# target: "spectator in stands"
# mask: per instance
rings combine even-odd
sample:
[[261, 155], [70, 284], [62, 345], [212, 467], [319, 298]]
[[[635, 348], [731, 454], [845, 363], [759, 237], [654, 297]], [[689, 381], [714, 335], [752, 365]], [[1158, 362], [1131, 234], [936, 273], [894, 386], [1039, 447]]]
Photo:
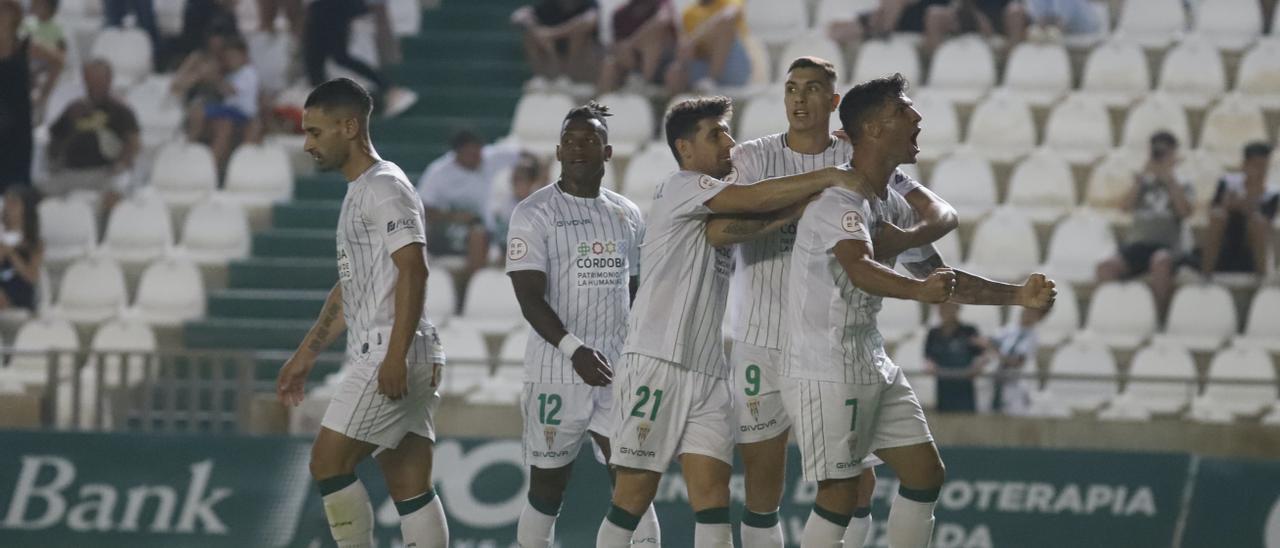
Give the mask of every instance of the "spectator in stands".
[[553, 81], [558, 87], [566, 87], [572, 80], [595, 83], [598, 56], [598, 6], [596, 0], [542, 0], [535, 5], [522, 6], [513, 12], [510, 19], [512, 24], [522, 29], [525, 54], [535, 77], [529, 82], [530, 90], [546, 89]]
[[31, 47], [43, 50], [41, 57], [32, 59], [32, 75], [37, 89], [33, 106], [37, 122], [43, 120], [50, 95], [57, 84], [65, 63], [67, 45], [64, 32], [60, 24], [54, 18], [58, 8], [58, 0], [32, 0], [31, 5], [31, 15], [25, 23], [23, 32], [30, 39]]
[[548, 182], [546, 166], [539, 160], [537, 156], [523, 151], [512, 172], [510, 183], [510, 195], [503, 195], [502, 199], [494, 200], [489, 206], [489, 211], [486, 217], [486, 227], [491, 238], [503, 251], [502, 256], [505, 260], [506, 244], [510, 218], [515, 206], [526, 198], [533, 192], [545, 186]]
[[1136, 176], [1123, 204], [1124, 209], [1133, 214], [1133, 223], [1126, 242], [1121, 246], [1117, 254], [1099, 264], [1096, 270], [1097, 279], [1102, 282], [1129, 278], [1149, 273], [1149, 283], [1162, 316], [1175, 289], [1174, 280], [1176, 269], [1183, 257], [1182, 224], [1191, 214], [1194, 192], [1192, 184], [1176, 174], [1175, 169], [1179, 161], [1178, 140], [1169, 132], [1159, 131], [1150, 138], [1150, 157], [1141, 173]]
[[0, 148], [0, 190], [12, 184], [29, 184], [31, 180], [31, 169], [33, 146], [33, 123], [32, 82], [30, 70], [30, 60], [39, 56], [39, 48], [32, 46], [30, 40], [21, 37], [19, 31], [23, 16], [22, 6], [15, 0], [0, 0], [0, 135], [4, 135], [4, 143]]
[[350, 55], [349, 42], [352, 22], [357, 18], [366, 14], [373, 14], [381, 60], [384, 65], [399, 64], [401, 56], [398, 43], [390, 31], [390, 15], [385, 0], [313, 0], [307, 8], [303, 41], [304, 57], [307, 75], [312, 87], [327, 81], [325, 61], [331, 59], [336, 63], [370, 82], [377, 91], [375, 97], [381, 99], [380, 107], [384, 117], [389, 118], [401, 114], [410, 108], [418, 99], [417, 94], [411, 90], [394, 85], [387, 74]]
[[667, 71], [666, 86], [669, 94], [674, 95], [692, 88], [702, 92], [709, 92], [720, 86], [743, 87], [750, 79], [752, 71], [751, 60], [745, 48], [744, 41], [747, 32], [743, 9], [742, 0], [700, 0], [686, 7], [682, 15], [682, 34], [679, 39], [676, 58]]
[[0, 309], [21, 308], [33, 311], [36, 304], [35, 291], [43, 261], [43, 245], [39, 232], [38, 204], [39, 194], [27, 185], [17, 185], [7, 188], [4, 194], [2, 217], [3, 231], [0, 235]]
[[976, 413], [975, 378], [980, 374], [988, 359], [986, 342], [980, 336], [976, 327], [958, 321], [959, 305], [952, 303], [943, 303], [937, 308], [941, 322], [938, 326], [931, 328], [927, 335], [925, 345], [926, 366], [930, 374], [937, 375], [937, 411]]
[[426, 216], [428, 251], [436, 256], [461, 255], [465, 257], [464, 267], [456, 273], [457, 301], [457, 313], [461, 314], [469, 281], [473, 274], [486, 265], [490, 238], [485, 226], [485, 221], [492, 184], [497, 172], [513, 167], [520, 158], [520, 149], [513, 145], [486, 145], [477, 134], [466, 130], [455, 133], [451, 141], [451, 151], [431, 163], [418, 181], [418, 192], [423, 201]]
[[220, 180], [224, 177], [231, 154], [238, 142], [242, 140], [257, 141], [259, 125], [257, 121], [260, 82], [256, 69], [249, 61], [247, 44], [238, 36], [226, 38], [226, 44], [219, 54], [219, 72], [206, 74], [203, 84], [215, 88], [219, 99], [208, 103], [196, 102], [188, 109], [188, 138], [192, 141], [200, 141], [208, 143], [216, 160]]
[[985, 38], [1001, 33], [1014, 45], [1025, 37], [1027, 24], [1025, 9], [1020, 2], [1009, 0], [881, 0], [875, 9], [861, 14], [853, 20], [831, 22], [828, 34], [836, 41], [844, 44], [855, 43], [865, 37], [884, 39], [894, 32], [923, 33], [921, 48], [926, 53], [933, 52], [950, 34], [981, 33]]
[[1030, 39], [1042, 41], [1059, 41], [1063, 36], [1076, 35], [1089, 35], [1099, 31], [1101, 22], [1090, 0], [1024, 0], [1026, 15], [1030, 25], [1028, 35]]
[[235, 0], [187, 0], [182, 13], [182, 28], [180, 33], [174, 40], [173, 55], [183, 63], [194, 53], [206, 47], [210, 36], [215, 35], [226, 36], [240, 34], [235, 11]]
[[146, 32], [152, 43], [152, 66], [158, 69], [164, 66], [164, 49], [156, 19], [153, 0], [103, 0], [104, 13], [107, 27], [124, 28], [124, 18], [131, 13], [135, 18], [134, 25]]
[[1035, 309], [1021, 308], [1019, 322], [1008, 324], [991, 343], [998, 358], [997, 373], [991, 408], [993, 412], [1014, 415], [1025, 415], [1030, 407], [1030, 382], [1023, 376], [1035, 373], [1034, 367], [1038, 350], [1038, 339], [1035, 327], [1043, 316], [1043, 312]]
[[1280, 191], [1268, 184], [1268, 168], [1273, 147], [1266, 142], [1252, 142], [1244, 147], [1242, 170], [1222, 177], [1217, 186], [1210, 211], [1210, 221], [1201, 255], [1201, 271], [1206, 275], [1216, 272], [1251, 272], [1264, 277], [1268, 272], [1271, 226], [1280, 205]]
[[99, 58], [87, 63], [82, 70], [87, 94], [68, 105], [50, 128], [50, 141], [48, 151], [49, 177], [39, 183], [39, 189], [47, 196], [62, 196], [74, 191], [91, 191], [98, 194], [103, 211], [108, 213], [129, 187], [135, 160], [141, 148], [140, 128], [136, 116], [128, 105], [112, 96], [112, 70], [110, 64]]
[[598, 87], [600, 93], [606, 93], [621, 86], [625, 77], [628, 87], [642, 90], [650, 85], [660, 84], [666, 68], [674, 57], [677, 38], [675, 22], [675, 11], [669, 0], [631, 0], [613, 12], [612, 21], [614, 43], [610, 47], [602, 66]]

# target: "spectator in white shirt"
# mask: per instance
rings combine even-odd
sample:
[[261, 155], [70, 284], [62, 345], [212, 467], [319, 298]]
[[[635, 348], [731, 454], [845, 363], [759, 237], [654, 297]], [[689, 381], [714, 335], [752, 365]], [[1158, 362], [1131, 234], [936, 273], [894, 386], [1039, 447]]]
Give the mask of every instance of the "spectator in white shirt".
[[240, 140], [256, 140], [260, 80], [257, 71], [250, 62], [247, 46], [243, 38], [236, 36], [226, 38], [226, 45], [219, 53], [218, 65], [219, 74], [205, 74], [205, 82], [215, 86], [221, 98], [218, 102], [195, 104], [188, 110], [188, 136], [190, 140], [205, 142], [210, 146], [216, 160], [220, 179], [224, 177], [231, 153]]
[[513, 167], [520, 158], [520, 149], [514, 145], [485, 145], [479, 136], [472, 132], [464, 130], [455, 134], [450, 142], [452, 150], [429, 165], [418, 182], [418, 192], [423, 201], [427, 221], [427, 249], [433, 256], [462, 255], [466, 258], [463, 269], [455, 273], [457, 292], [457, 313], [461, 314], [471, 276], [486, 265], [490, 238], [485, 222], [492, 185], [497, 172]]
[[1035, 327], [1045, 313], [1039, 310], [1023, 308], [1018, 323], [1009, 323], [991, 343], [998, 354], [998, 366], [992, 405], [993, 412], [1011, 415], [1025, 415], [1030, 407], [1030, 383], [1026, 375], [1034, 375], [1036, 371], [1035, 366], [1038, 349], [1038, 340]]

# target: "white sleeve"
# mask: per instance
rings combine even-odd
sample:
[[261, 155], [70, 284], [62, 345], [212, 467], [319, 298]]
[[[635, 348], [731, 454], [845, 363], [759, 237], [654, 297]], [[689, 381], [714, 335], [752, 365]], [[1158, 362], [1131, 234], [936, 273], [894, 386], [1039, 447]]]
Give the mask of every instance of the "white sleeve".
[[829, 251], [842, 241], [847, 240], [871, 241], [869, 225], [870, 212], [864, 200], [821, 200], [808, 208], [802, 216], [809, 221], [823, 248]]
[[724, 181], [736, 184], [747, 185], [754, 184], [760, 181], [762, 171], [759, 160], [758, 147], [749, 142], [738, 145], [731, 150], [731, 154], [733, 169]]
[[906, 197], [909, 193], [922, 186], [920, 183], [912, 178], [900, 169], [896, 168], [891, 177], [889, 184], [890, 188], [897, 192], [901, 196]]
[[646, 229], [644, 220], [637, 207], [634, 213], [637, 224], [636, 237], [630, 248], [628, 258], [630, 276], [639, 276], [641, 267], [640, 259], [641, 255], [641, 244], [643, 243]]
[[713, 212], [706, 206], [706, 202], [731, 185], [730, 184], [705, 174], [697, 175], [696, 179], [688, 178], [682, 180], [674, 178], [662, 187], [663, 207], [669, 207], [673, 218], [705, 217]]
[[421, 202], [418, 197], [407, 184], [403, 184], [394, 177], [386, 176], [371, 179], [369, 183], [370, 199], [366, 204], [365, 216], [375, 223], [383, 237], [388, 255], [409, 244], [426, 242], [425, 232], [422, 224], [423, 212]]
[[547, 248], [545, 224], [541, 215], [522, 201], [513, 211], [508, 228], [507, 257], [505, 271], [509, 273], [517, 271], [532, 270], [547, 272]]

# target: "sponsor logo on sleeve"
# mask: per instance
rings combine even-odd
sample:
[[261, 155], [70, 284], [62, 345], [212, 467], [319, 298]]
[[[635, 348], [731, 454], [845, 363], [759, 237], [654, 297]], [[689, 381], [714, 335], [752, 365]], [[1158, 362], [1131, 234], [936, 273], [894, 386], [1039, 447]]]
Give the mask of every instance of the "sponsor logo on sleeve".
[[416, 226], [417, 222], [416, 218], [411, 217], [389, 222], [387, 224], [387, 233], [389, 234], [401, 229], [412, 228]]

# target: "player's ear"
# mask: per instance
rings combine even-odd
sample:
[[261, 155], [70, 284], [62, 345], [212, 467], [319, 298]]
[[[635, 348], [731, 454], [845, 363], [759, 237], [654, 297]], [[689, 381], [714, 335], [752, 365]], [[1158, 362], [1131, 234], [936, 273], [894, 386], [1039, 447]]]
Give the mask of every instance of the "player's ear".
[[558, 163], [561, 159], [560, 145], [557, 144], [555, 150], [555, 159]]
[[678, 163], [683, 167], [686, 158], [692, 155], [692, 143], [690, 140], [682, 138], [677, 138], [675, 141], [677, 153], [679, 154]]
[[831, 106], [833, 112], [838, 110], [841, 98], [841, 95], [838, 93], [834, 93], [832, 97], [832, 101]]
[[355, 139], [360, 133], [360, 121], [355, 117], [342, 118], [341, 124], [344, 137], [348, 139]]
[[606, 144], [604, 148], [603, 154], [603, 158], [605, 162], [610, 161], [613, 153], [613, 149], [611, 145]]

